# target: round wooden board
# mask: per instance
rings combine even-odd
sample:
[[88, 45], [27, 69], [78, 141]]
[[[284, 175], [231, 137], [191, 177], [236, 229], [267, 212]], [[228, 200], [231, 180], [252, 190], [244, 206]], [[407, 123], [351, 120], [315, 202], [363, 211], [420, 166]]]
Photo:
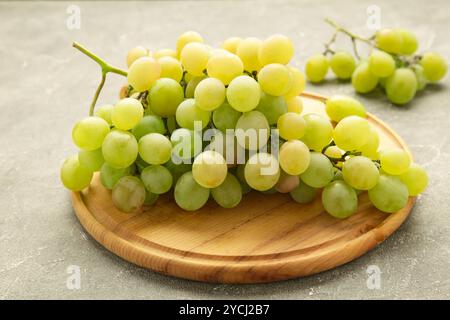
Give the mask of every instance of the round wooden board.
[[[82, 192], [72, 192], [72, 200], [76, 215], [87, 232], [107, 249], [128, 261], [161, 273], [178, 277], [202, 281], [222, 283], [253, 283], [268, 282], [310, 275], [333, 268], [353, 260], [370, 250], [394, 232], [408, 216], [416, 198], [410, 198], [405, 208], [393, 214], [382, 213], [371, 204], [366, 193], [360, 194], [358, 212], [346, 220], [336, 219], [324, 212], [319, 195], [311, 204], [301, 205], [292, 201], [288, 194], [263, 194], [255, 191], [245, 195], [241, 203], [234, 209], [223, 209], [211, 200], [200, 211], [188, 212], [180, 209], [169, 194], [159, 198], [155, 205], [135, 214], [126, 214], [114, 208], [111, 199], [111, 193], [101, 185], [98, 174], [96, 174], [90, 187]], [[382, 146], [398, 146], [409, 151], [406, 145], [396, 133], [376, 117], [369, 115], [369, 120], [379, 133]], [[324, 113], [323, 97], [311, 94], [303, 94], [304, 113]]]

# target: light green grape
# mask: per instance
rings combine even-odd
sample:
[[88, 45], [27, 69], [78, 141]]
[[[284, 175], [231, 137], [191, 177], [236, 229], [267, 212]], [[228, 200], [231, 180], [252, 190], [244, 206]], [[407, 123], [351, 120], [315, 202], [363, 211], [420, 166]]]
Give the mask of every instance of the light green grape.
[[375, 89], [378, 83], [378, 77], [371, 72], [368, 62], [362, 62], [355, 70], [352, 75], [352, 85], [357, 92], [362, 93], [366, 93], [370, 92]]
[[133, 174], [134, 168], [133, 166], [128, 167], [119, 169], [113, 167], [106, 163], [104, 163], [101, 168], [100, 171], [100, 176], [102, 184], [107, 188], [107, 189], [112, 190], [115, 185], [120, 178]]
[[142, 92], [150, 89], [150, 88], [160, 76], [161, 72], [161, 67], [156, 60], [150, 57], [141, 57], [132, 63], [128, 71], [127, 78], [128, 82], [133, 88], [137, 92]]
[[294, 175], [299, 175], [303, 173], [308, 168], [310, 161], [310, 153], [308, 147], [302, 142], [298, 140], [291, 140], [287, 141], [281, 146], [279, 154], [279, 162], [281, 167], [287, 174]]
[[368, 191], [369, 198], [376, 208], [384, 212], [390, 213], [394, 213], [403, 208], [406, 204], [408, 200], [408, 189], [402, 181], [396, 177], [383, 174], [381, 174], [378, 183], [375, 187]]
[[387, 173], [393, 175], [399, 175], [405, 173], [411, 165], [411, 159], [409, 154], [405, 150], [398, 148], [392, 148], [388, 149], [385, 149], [380, 152], [380, 158], [381, 168]]
[[174, 197], [176, 202], [178, 206], [185, 210], [190, 211], [198, 210], [205, 205], [209, 197], [210, 193], [210, 189], [203, 187], [197, 183], [193, 177], [192, 171], [191, 173], [190, 171], [183, 174], [178, 180], [175, 186], [174, 193]]
[[159, 196], [158, 194], [154, 194], [147, 191], [146, 194], [144, 202], [145, 207], [146, 206], [150, 206], [152, 205], [158, 200]]
[[327, 58], [323, 55], [321, 54], [316, 54], [312, 56], [306, 61], [305, 72], [307, 77], [310, 82], [317, 83], [323, 81], [326, 76], [328, 72], [329, 66], [329, 62]]
[[142, 57], [149, 56], [150, 53], [149, 52], [146, 48], [141, 46], [137, 46], [137, 47], [132, 48], [127, 54], [126, 60], [128, 68], [132, 65], [133, 62]]
[[228, 85], [235, 77], [242, 75], [244, 68], [243, 62], [241, 60], [238, 56], [234, 54], [229, 53], [227, 54], [220, 54], [213, 56], [208, 60], [207, 67], [207, 73], [209, 77], [215, 78], [221, 81], [224, 85]]
[[236, 53], [240, 58], [244, 65], [244, 69], [250, 72], [255, 71], [259, 71], [261, 68], [261, 64], [258, 57], [259, 50], [262, 44], [262, 41], [256, 38], [250, 37], [251, 38], [242, 39], [237, 46]]
[[417, 82], [417, 91], [419, 91], [425, 88], [427, 84], [428, 81], [426, 77], [425, 76], [423, 67], [420, 65], [414, 65], [412, 68], [415, 74]]
[[329, 144], [332, 138], [333, 131], [333, 127], [330, 121], [326, 117], [316, 114], [311, 113], [303, 116], [306, 124], [305, 134], [301, 139], [310, 149], [319, 152], [327, 145]]
[[369, 124], [367, 120], [358, 116], [350, 116], [341, 120], [336, 126], [333, 133], [333, 138], [337, 146], [341, 149], [347, 151], [357, 150], [363, 146], [368, 140], [370, 135], [370, 128]]
[[227, 103], [224, 103], [218, 108], [213, 112], [212, 119], [215, 127], [220, 130], [224, 132], [228, 129], [234, 129], [238, 120], [242, 114], [233, 108]]
[[315, 199], [318, 192], [317, 193], [318, 190], [306, 184], [300, 180], [298, 186], [293, 190], [290, 193], [291, 198], [296, 202], [302, 204], [310, 203], [311, 202]]
[[139, 141], [139, 139], [147, 134], [152, 133], [157, 133], [164, 134], [166, 133], [166, 129], [163, 121], [160, 116], [152, 115], [147, 115], [149, 116], [144, 116], [140, 121], [132, 130], [133, 135], [135, 136], [138, 141]]
[[296, 96], [294, 97], [286, 98], [287, 110], [287, 112], [292, 112], [296, 113], [301, 114], [303, 110], [303, 103], [302, 98], [298, 97], [300, 96]]
[[130, 133], [126, 131], [115, 129], [110, 132], [105, 138], [102, 147], [103, 156], [106, 163], [115, 168], [124, 168], [128, 167], [136, 160], [138, 153], [138, 144], [135, 137]]
[[415, 74], [411, 69], [405, 68], [400, 68], [395, 71], [393, 75], [388, 78], [386, 84], [386, 93], [389, 100], [394, 103], [399, 105], [406, 104], [414, 98], [417, 88], [417, 80]]
[[334, 159], [339, 159], [341, 158], [343, 153], [341, 149], [340, 149], [336, 146], [330, 146], [328, 147], [327, 147], [324, 153], [327, 156]]
[[196, 104], [200, 109], [207, 111], [212, 111], [218, 108], [224, 103], [225, 99], [225, 87], [223, 83], [219, 80], [214, 78], [206, 78], [200, 82], [197, 86], [195, 90], [194, 96]]
[[226, 91], [226, 94], [228, 102], [233, 108], [240, 112], [247, 112], [252, 110], [257, 107], [260, 99], [261, 90], [259, 84], [253, 78], [243, 75], [245, 76], [239, 76], [233, 79], [230, 83]]
[[285, 140], [298, 139], [302, 138], [304, 136], [306, 129], [306, 122], [300, 114], [296, 113], [289, 112], [280, 116], [277, 122], [277, 127], [279, 131], [280, 136]]
[[166, 163], [164, 165], [170, 172], [172, 176], [173, 180], [173, 185], [175, 185], [179, 178], [185, 173], [192, 170], [192, 165], [190, 164], [185, 163], [175, 164], [171, 159]]
[[294, 67], [288, 66], [287, 66], [291, 74], [292, 82], [291, 88], [289, 90], [285, 95], [286, 98], [291, 98], [296, 97], [301, 94], [304, 90], [305, 86], [305, 76], [301, 71]]
[[93, 171], [80, 164], [78, 157], [78, 155], [75, 155], [66, 159], [63, 164], [60, 171], [60, 177], [63, 184], [66, 188], [75, 191], [80, 191], [89, 186], [93, 175]]
[[295, 175], [290, 175], [285, 172], [282, 170], [280, 174], [280, 177], [275, 187], [276, 191], [280, 192], [281, 193], [288, 193], [292, 191], [297, 188], [300, 182], [299, 176]]
[[124, 212], [129, 213], [135, 212], [141, 208], [144, 203], [146, 196], [146, 191], [144, 186], [142, 182], [139, 178], [132, 176], [124, 176], [116, 183], [112, 191], [112, 200], [115, 206], [120, 210]]
[[191, 74], [195, 76], [199, 76], [203, 75], [203, 72], [206, 68], [209, 57], [209, 52], [208, 48], [204, 44], [197, 42], [192, 42], [185, 45], [181, 52], [180, 56], [180, 60], [185, 70]]
[[283, 96], [287, 94], [292, 87], [293, 83], [293, 76], [291, 72], [288, 67], [282, 64], [274, 63], [264, 66], [259, 72], [257, 78], [262, 90], [266, 93], [275, 96]]
[[399, 176], [400, 180], [405, 184], [408, 189], [409, 196], [416, 196], [423, 192], [426, 188], [428, 184], [428, 176], [426, 172], [420, 165], [414, 163], [410, 165], [407, 171]]
[[242, 190], [241, 185], [236, 177], [232, 174], [228, 173], [225, 179], [222, 184], [215, 188], [211, 189], [211, 194], [216, 203], [225, 208], [232, 208], [237, 206], [240, 202], [242, 198]]
[[402, 35], [398, 30], [390, 29], [380, 29], [376, 34], [375, 41], [378, 48], [389, 53], [397, 54], [401, 52], [403, 47], [403, 39]]
[[372, 73], [378, 77], [382, 78], [390, 76], [395, 70], [396, 65], [395, 61], [391, 55], [383, 51], [374, 51], [369, 57], [368, 64], [369, 62], [369, 68]]
[[175, 130], [172, 134], [170, 138], [172, 145], [172, 157], [177, 161], [176, 165], [192, 158], [201, 152], [202, 148], [202, 139], [199, 133], [193, 131], [185, 128], [180, 128]]
[[331, 120], [338, 122], [344, 118], [352, 115], [359, 116], [363, 118], [367, 118], [365, 107], [357, 100], [351, 97], [343, 95], [336, 95], [331, 97], [326, 100], [326, 111]]
[[95, 115], [103, 119], [110, 125], [112, 125], [111, 114], [114, 107], [113, 105], [103, 105], [97, 108], [96, 107]]
[[268, 121], [262, 113], [258, 111], [251, 111], [242, 114], [236, 123], [235, 132], [237, 139], [238, 144], [244, 148], [248, 150], [258, 150], [264, 146], [267, 142], [269, 138], [270, 134], [270, 127]]
[[111, 115], [111, 119], [114, 126], [118, 129], [125, 130], [129, 130], [136, 126], [142, 118], [144, 113], [143, 107], [140, 101], [132, 98], [124, 98], [117, 103], [112, 110]]
[[374, 128], [370, 127], [370, 134], [368, 139], [366, 143], [361, 147], [357, 150], [361, 151], [362, 155], [369, 158], [373, 160], [377, 160], [379, 156], [378, 157], [379, 140], [379, 136], [377, 132]]
[[157, 61], [161, 67], [161, 73], [160, 77], [163, 78], [170, 78], [176, 81], [176, 82], [180, 82], [183, 76], [183, 69], [181, 63], [176, 59], [172, 57], [168, 56], [160, 57]]
[[78, 158], [81, 165], [85, 167], [94, 172], [99, 171], [102, 166], [104, 162], [104, 160], [101, 148], [97, 149], [88, 151], [84, 150], [80, 150], [78, 154]]
[[227, 166], [226, 162], [224, 158], [219, 152], [209, 150], [201, 153], [196, 157], [193, 163], [192, 168], [192, 173], [194, 178], [197, 183], [206, 188], [215, 188], [219, 186], [225, 179], [227, 174]]
[[328, 158], [324, 155], [320, 153], [316, 152], [310, 152], [310, 162], [308, 167], [305, 172], [300, 175], [301, 180], [308, 185], [315, 188], [321, 188], [327, 185], [334, 177], [334, 173], [332, 164]]
[[287, 64], [292, 59], [294, 52], [294, 47], [292, 41], [287, 37], [283, 35], [278, 34], [270, 37], [263, 41], [259, 49], [258, 54], [258, 59], [263, 67], [264, 66], [273, 63]]
[[279, 164], [277, 159], [271, 154], [260, 152], [262, 153], [257, 153], [250, 157], [245, 166], [244, 175], [245, 173], [245, 179], [248, 185], [252, 188], [259, 191], [266, 191], [274, 187], [278, 181], [280, 174]]
[[147, 98], [149, 106], [154, 113], [162, 117], [169, 117], [175, 115], [178, 105], [183, 101], [184, 97], [183, 89], [179, 83], [172, 79], [168, 78], [162, 78], [157, 80], [150, 90]]
[[171, 157], [172, 145], [169, 139], [163, 135], [158, 133], [151, 133], [142, 137], [139, 141], [139, 154], [143, 160], [150, 164], [162, 164], [168, 161]]
[[165, 193], [171, 189], [173, 181], [173, 178], [170, 171], [166, 167], [159, 165], [152, 165], [145, 168], [141, 173], [141, 179], [147, 191], [156, 194], [161, 194]]
[[201, 128], [205, 128], [208, 124], [211, 116], [211, 112], [200, 109], [194, 99], [186, 99], [179, 105], [177, 109], [175, 114], [177, 123], [182, 127], [193, 130], [194, 129], [194, 125], [196, 121], [201, 123]]
[[72, 132], [72, 138], [74, 143], [81, 149], [88, 151], [97, 149], [102, 146], [102, 144], [105, 138], [110, 131], [109, 125], [104, 119], [97, 117], [88, 117], [81, 120], [74, 125]]
[[356, 193], [354, 189], [343, 181], [341, 180], [337, 180], [332, 182], [324, 188], [322, 195], [322, 203], [326, 211], [331, 215], [336, 218], [343, 219], [348, 217], [355, 213], [357, 209], [358, 205], [358, 198]]
[[330, 66], [333, 72], [339, 79], [346, 80], [351, 78], [352, 74], [355, 69], [356, 65], [354, 57], [350, 53], [343, 51], [338, 51], [331, 57], [330, 62]]
[[178, 38], [176, 44], [176, 53], [179, 58], [181, 56], [180, 55], [184, 47], [189, 43], [195, 42], [199, 43], [203, 43], [204, 42], [202, 36], [198, 33], [194, 31], [188, 31], [184, 33], [179, 37]]
[[239, 44], [242, 39], [239, 37], [231, 37], [227, 39], [222, 43], [221, 47], [231, 53], [236, 54], [237, 48]]
[[287, 105], [286, 101], [284, 97], [278, 97], [269, 95], [262, 92], [258, 106], [255, 110], [260, 112], [264, 114], [269, 123], [269, 125], [273, 125], [277, 123], [279, 117], [287, 112]]
[[344, 180], [352, 187], [359, 190], [368, 190], [372, 188], [377, 184], [379, 177], [379, 171], [375, 164], [369, 159], [363, 156], [355, 156], [350, 158], [343, 163], [342, 172]]
[[424, 68], [423, 69], [425, 76], [428, 80], [432, 82], [436, 82], [442, 79], [445, 75], [447, 71], [448, 67], [447, 61], [440, 55], [436, 53], [432, 52], [426, 52], [422, 57], [420, 61], [420, 65]]
[[402, 45], [400, 50], [399, 53], [405, 55], [410, 55], [417, 51], [418, 45], [418, 41], [416, 37], [413, 33], [408, 30], [404, 29], [396, 29], [396, 30], [400, 35], [402, 39]]
[[185, 91], [185, 97], [188, 98], [194, 98], [194, 96], [195, 90], [197, 86], [202, 80], [206, 78], [206, 76], [204, 75], [202, 76], [194, 77], [188, 81], [186, 79], [187, 83]]

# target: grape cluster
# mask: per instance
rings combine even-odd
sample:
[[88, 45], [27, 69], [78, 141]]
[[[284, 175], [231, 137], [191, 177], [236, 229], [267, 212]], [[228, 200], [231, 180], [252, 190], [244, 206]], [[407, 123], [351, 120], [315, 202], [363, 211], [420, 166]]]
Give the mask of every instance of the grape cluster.
[[153, 53], [143, 47], [132, 48], [127, 55], [128, 72], [110, 66], [84, 48], [81, 50], [101, 64], [103, 72], [110, 71], [127, 76], [127, 85], [119, 91], [120, 100], [113, 105], [103, 105], [74, 125], [72, 132], [73, 143], [80, 149], [79, 153], [65, 160], [61, 169], [61, 179], [65, 187], [78, 192], [89, 186], [94, 172], [99, 171], [101, 183], [111, 191], [113, 205], [125, 212], [135, 212], [143, 206], [154, 204], [162, 193], [173, 192], [175, 202], [184, 210], [199, 210], [212, 197], [218, 205], [227, 208], [236, 207], [248, 191], [289, 193], [295, 202], [308, 203], [321, 194], [324, 209], [334, 217], [345, 218], [357, 211], [359, 192], [368, 190], [370, 199], [377, 208], [385, 212], [394, 212], [404, 207], [409, 196], [415, 196], [424, 190], [427, 184], [427, 174], [420, 166], [411, 163], [410, 156], [402, 149], [379, 150], [379, 136], [367, 121], [365, 109], [360, 102], [344, 95], [332, 97], [325, 102], [328, 116], [312, 113], [303, 114], [302, 92], [305, 84], [304, 74], [288, 64], [294, 53], [293, 43], [286, 36], [274, 35], [262, 41], [255, 38], [229, 38], [218, 48], [210, 48], [198, 33], [190, 31], [183, 34], [177, 39], [176, 50], [164, 49]]
[[[447, 62], [442, 56], [434, 52], [428, 52], [419, 55], [415, 54], [418, 48], [418, 42], [416, 36], [408, 30], [402, 29], [381, 29], [373, 36], [369, 38], [363, 38], [355, 35], [335, 24], [330, 20], [326, 20], [336, 28], [336, 32], [330, 42], [326, 44], [324, 53], [311, 56], [306, 63], [305, 72], [309, 82], [316, 83], [323, 81], [330, 68], [338, 79], [350, 81], [356, 92], [363, 94], [371, 92], [378, 87], [383, 91], [391, 102], [398, 105], [402, 105], [411, 101], [417, 92], [425, 88], [428, 83], [433, 83], [442, 79], [447, 71]], [[350, 52], [339, 50], [334, 50], [330, 47], [339, 31], [350, 37], [354, 45], [354, 56]], [[360, 58], [355, 45], [358, 40], [366, 43], [372, 48], [369, 57]]]

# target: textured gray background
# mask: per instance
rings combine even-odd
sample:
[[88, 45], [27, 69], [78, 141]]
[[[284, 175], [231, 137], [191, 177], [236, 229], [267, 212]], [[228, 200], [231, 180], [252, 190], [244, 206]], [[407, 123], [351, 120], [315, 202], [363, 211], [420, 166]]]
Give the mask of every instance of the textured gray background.
[[[432, 48], [448, 58], [450, 54], [450, 6], [448, 0], [434, 1], [354, 1], [305, 1], [261, 2], [255, 1], [79, 2], [82, 22], [80, 31], [66, 29], [67, 8], [70, 3], [0, 2], [0, 253], [0, 299], [25, 298], [142, 298], [146, 299], [189, 298], [205, 299], [218, 298], [318, 299], [325, 298], [450, 298], [450, 223], [449, 200], [450, 196], [449, 109], [449, 76], [439, 85], [427, 88], [409, 106], [394, 107], [379, 93], [359, 97], [369, 110], [389, 123], [409, 144], [417, 161], [425, 165], [430, 175], [430, 187], [419, 199], [409, 220], [387, 241], [360, 259], [334, 270], [306, 278], [263, 285], [224, 285], [206, 284], [167, 277], [133, 266], [108, 252], [86, 235], [74, 216], [68, 193], [59, 182], [59, 168], [63, 158], [77, 151], [71, 142], [71, 129], [74, 122], [87, 114], [88, 106], [100, 76], [95, 64], [71, 48], [71, 40], [76, 39], [111, 62], [124, 66], [125, 51], [135, 45], [143, 44], [152, 49], [173, 47], [178, 35], [188, 29], [199, 30], [210, 44], [217, 44], [228, 36], [256, 36], [262, 38], [274, 33], [282, 33], [292, 37], [296, 47], [295, 65], [302, 67], [307, 56], [321, 50], [321, 43], [329, 37], [331, 29], [321, 21], [326, 16], [332, 17], [359, 32], [368, 35], [366, 8], [374, 4], [381, 7], [382, 26], [400, 26], [413, 29], [419, 36], [423, 49]], [[325, 94], [343, 93], [355, 95], [351, 87], [331, 80], [325, 84], [307, 88]], [[118, 88], [124, 80], [118, 76], [111, 76], [101, 97], [100, 103], [114, 102]], [[67, 269], [71, 264], [81, 267], [81, 290], [66, 289]], [[369, 265], [377, 265], [381, 270], [381, 290], [369, 290], [366, 285], [367, 275], [366, 270]]]

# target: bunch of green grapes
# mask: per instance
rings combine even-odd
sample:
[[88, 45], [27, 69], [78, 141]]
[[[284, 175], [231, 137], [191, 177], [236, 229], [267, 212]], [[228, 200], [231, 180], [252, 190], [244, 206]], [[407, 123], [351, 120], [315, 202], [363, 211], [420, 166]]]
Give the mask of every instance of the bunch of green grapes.
[[[440, 54], [433, 52], [426, 52], [422, 54], [416, 54], [419, 45], [416, 37], [411, 31], [403, 29], [381, 29], [374, 35], [367, 39], [355, 35], [351, 38], [354, 43], [354, 55], [344, 50], [331, 50], [330, 45], [334, 42], [335, 36], [327, 45], [324, 53], [311, 56], [306, 62], [305, 73], [310, 82], [318, 83], [324, 80], [330, 68], [338, 79], [345, 81], [350, 81], [356, 92], [363, 94], [371, 92], [379, 87], [391, 102], [397, 105], [402, 105], [411, 101], [419, 90], [423, 90], [427, 84], [437, 82], [445, 76], [448, 66], [447, 62]], [[359, 39], [370, 46], [371, 52], [368, 57], [360, 57], [357, 52], [356, 43]], [[340, 28], [339, 31], [346, 31], [345, 35], [353, 35], [344, 29]], [[336, 27], [335, 23], [330, 23]]]

